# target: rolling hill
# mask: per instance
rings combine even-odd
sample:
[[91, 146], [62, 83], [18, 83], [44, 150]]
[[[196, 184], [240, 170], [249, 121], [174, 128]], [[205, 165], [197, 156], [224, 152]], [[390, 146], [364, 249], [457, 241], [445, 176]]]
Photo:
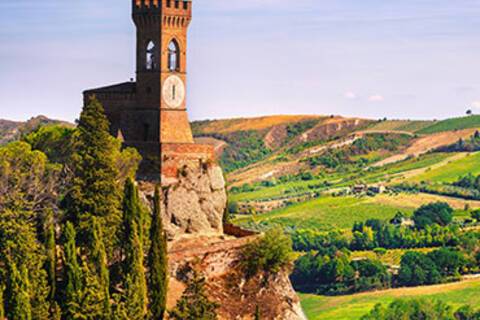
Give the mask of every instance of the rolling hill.
[[38, 127], [51, 124], [55, 125], [59, 124], [71, 127], [73, 124], [63, 121], [50, 119], [44, 116], [38, 116], [30, 119], [24, 122], [18, 122], [0, 119], [0, 145], [19, 139], [23, 134], [27, 134], [37, 129]]

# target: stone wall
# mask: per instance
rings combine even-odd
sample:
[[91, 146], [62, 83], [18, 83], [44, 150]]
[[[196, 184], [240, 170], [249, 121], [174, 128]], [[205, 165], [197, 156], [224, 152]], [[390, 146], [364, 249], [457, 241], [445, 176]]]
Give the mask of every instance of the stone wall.
[[[190, 160], [182, 162], [177, 162], [177, 166], [175, 172], [176, 176], [162, 177], [161, 190], [161, 211], [164, 224], [169, 240], [174, 240], [186, 236], [219, 235], [223, 234], [223, 216], [226, 208], [227, 198], [222, 170], [218, 165], [212, 162], [199, 160], [196, 161]], [[140, 188], [148, 199], [152, 199], [154, 188], [154, 182], [141, 182]]]

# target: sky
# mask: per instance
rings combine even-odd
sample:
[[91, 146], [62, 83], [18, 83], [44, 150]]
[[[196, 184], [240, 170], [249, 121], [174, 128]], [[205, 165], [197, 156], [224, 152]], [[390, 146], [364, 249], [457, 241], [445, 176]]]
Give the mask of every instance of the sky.
[[[188, 109], [192, 120], [276, 114], [315, 114], [397, 119], [439, 119], [462, 115], [470, 108], [480, 114], [480, 0], [193, 0], [194, 15], [189, 34], [188, 63]], [[54, 118], [74, 121], [81, 111], [83, 90], [129, 80], [135, 73], [135, 32], [131, 17], [131, 0], [82, 0], [78, 1], [52, 0], [0, 0], [0, 118], [23, 120], [41, 114]]]

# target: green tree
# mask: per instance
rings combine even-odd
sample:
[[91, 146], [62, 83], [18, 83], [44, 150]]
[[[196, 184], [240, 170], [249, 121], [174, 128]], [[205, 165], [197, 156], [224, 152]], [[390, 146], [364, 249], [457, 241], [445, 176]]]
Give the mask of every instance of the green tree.
[[57, 264], [56, 243], [55, 226], [52, 221], [48, 226], [46, 230], [45, 241], [46, 259], [45, 268], [47, 272], [48, 278], [48, 283], [50, 288], [49, 295], [49, 300], [52, 305], [55, 301], [56, 291], [56, 272]]
[[151, 243], [149, 255], [149, 273], [150, 311], [149, 318], [153, 320], [159, 319], [163, 319], [166, 308], [168, 281], [167, 238], [163, 228], [160, 206], [160, 190], [158, 185], [155, 190], [153, 220], [150, 233]]
[[261, 320], [261, 318], [260, 309], [258, 305], [256, 305], [254, 317], [254, 320]]
[[453, 218], [453, 210], [448, 203], [438, 202], [425, 205], [421, 207], [414, 212], [413, 218], [415, 225], [417, 229], [424, 229], [428, 226], [435, 224], [442, 226], [446, 226], [452, 222]]
[[454, 320], [452, 313], [452, 308], [443, 302], [422, 299], [420, 300], [396, 300], [386, 307], [381, 304], [376, 305], [370, 313], [360, 318], [363, 320], [387, 320], [410, 319], [415, 320], [419, 319], [426, 320]]
[[127, 255], [125, 269], [126, 278], [125, 283], [125, 289], [126, 293], [125, 300], [127, 313], [130, 320], [144, 319], [147, 311], [147, 289], [143, 259], [143, 250], [141, 242], [138, 235], [138, 228], [135, 222], [132, 225], [132, 232], [130, 235], [128, 246], [130, 249], [126, 253]]
[[455, 319], [458, 320], [476, 320], [480, 319], [480, 310], [476, 310], [472, 307], [468, 305], [467, 305], [458, 309], [454, 314]]
[[[144, 221], [144, 217], [139, 198], [138, 190], [133, 180], [128, 178], [125, 183], [123, 199], [122, 203], [123, 211], [123, 237], [122, 242], [126, 244], [125, 248], [125, 255], [132, 248], [128, 247], [129, 241], [133, 232], [137, 232], [139, 239], [143, 244], [144, 236], [143, 231]], [[133, 225], [137, 225], [134, 229]]]
[[30, 295], [30, 287], [28, 273], [26, 266], [22, 266], [20, 270], [19, 270], [14, 262], [10, 262], [8, 266], [9, 276], [7, 284], [7, 295], [8, 299], [7, 304], [8, 308], [6, 313], [8, 319], [23, 320], [32, 320], [32, 309]]
[[292, 263], [293, 259], [292, 241], [290, 236], [286, 235], [281, 228], [274, 228], [266, 232], [264, 236], [246, 246], [243, 250], [242, 266], [247, 276], [253, 276], [260, 272], [274, 273], [278, 272], [283, 268], [290, 265]]
[[439, 283], [442, 279], [440, 272], [434, 262], [426, 255], [419, 252], [409, 251], [402, 256], [400, 269], [398, 277], [398, 280], [401, 285], [410, 286], [414, 286]]
[[112, 255], [121, 222], [120, 204], [121, 200], [121, 185], [116, 181], [119, 174], [116, 162], [115, 155], [119, 153], [120, 146], [109, 133], [109, 124], [102, 105], [94, 98], [84, 108], [81, 114], [73, 141], [73, 153], [71, 157], [71, 167], [74, 176], [70, 187], [62, 203], [66, 211], [68, 220], [73, 222], [77, 228], [79, 244], [86, 244], [91, 225], [90, 216], [99, 217], [104, 231], [104, 240], [109, 256]]
[[0, 286], [0, 319], [4, 319], [5, 318], [5, 314], [4, 305], [5, 305], [4, 298], [4, 290], [3, 286]]
[[210, 301], [206, 295], [205, 290], [206, 280], [199, 273], [194, 270], [192, 272], [192, 276], [187, 283], [187, 287], [181, 298], [178, 302], [174, 310], [169, 313], [169, 317], [173, 320], [217, 320], [216, 310], [220, 307], [215, 303]]
[[472, 212], [471, 211], [471, 215], [472, 219], [477, 220], [475, 221], [480, 222], [480, 210], [476, 210]]
[[92, 222], [93, 224], [92, 244], [91, 253], [95, 271], [98, 279], [99, 285], [101, 289], [97, 294], [102, 294], [101, 299], [103, 306], [103, 310], [102, 314], [101, 319], [109, 319], [111, 315], [110, 296], [109, 290], [110, 284], [110, 278], [109, 274], [107, 258], [104, 244], [103, 239], [102, 229], [99, 222], [97, 218], [94, 217]]
[[80, 298], [81, 298], [83, 289], [82, 270], [79, 264], [77, 255], [76, 238], [76, 233], [72, 223], [67, 222], [64, 232], [64, 259], [65, 287], [64, 294], [65, 298], [64, 303], [66, 318], [73, 319], [74, 317], [74, 312], [73, 307], [80, 305]]

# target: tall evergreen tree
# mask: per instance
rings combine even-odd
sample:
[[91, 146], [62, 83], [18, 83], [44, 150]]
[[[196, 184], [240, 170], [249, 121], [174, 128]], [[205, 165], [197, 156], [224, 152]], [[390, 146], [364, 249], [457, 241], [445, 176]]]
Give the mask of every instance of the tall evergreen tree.
[[51, 222], [47, 228], [45, 237], [46, 259], [45, 267], [47, 272], [48, 278], [48, 282], [50, 290], [49, 293], [49, 300], [52, 305], [55, 301], [56, 289], [56, 272], [57, 256], [56, 251], [55, 230], [55, 226]]
[[64, 234], [64, 255], [65, 289], [64, 295], [65, 299], [64, 302], [65, 306], [64, 306], [66, 318], [70, 319], [74, 317], [73, 306], [80, 304], [80, 300], [83, 288], [82, 279], [82, 271], [78, 261], [76, 242], [76, 233], [72, 223], [67, 222]]
[[[124, 237], [123, 241], [128, 244], [132, 233], [135, 231], [137, 232], [140, 240], [143, 244], [143, 239], [144, 237], [143, 232], [144, 220], [139, 198], [138, 190], [133, 180], [130, 178], [126, 180], [124, 188], [124, 193], [122, 206], [123, 208], [123, 223]], [[138, 230], [133, 230], [133, 224], [136, 224]], [[125, 250], [129, 251], [128, 246]]]
[[162, 219], [160, 209], [160, 190], [158, 185], [155, 190], [153, 219], [150, 233], [151, 243], [149, 257], [149, 287], [150, 299], [149, 318], [153, 320], [162, 319], [164, 318], [166, 307], [168, 280], [167, 240], [163, 227]]
[[102, 226], [105, 231], [104, 241], [109, 255], [113, 253], [113, 249], [121, 222], [120, 202], [121, 198], [121, 188], [117, 181], [118, 172], [114, 156], [118, 153], [119, 145], [109, 133], [109, 124], [102, 106], [96, 99], [92, 99], [84, 108], [80, 116], [74, 140], [74, 151], [71, 157], [71, 165], [74, 177], [71, 185], [64, 199], [63, 204], [67, 214], [68, 220], [73, 222], [77, 228], [79, 244], [85, 244], [90, 226], [90, 217], [95, 216], [101, 218]]
[[14, 262], [10, 262], [8, 266], [9, 274], [7, 292], [8, 299], [7, 306], [7, 318], [17, 320], [32, 320], [32, 309], [30, 297], [30, 289], [29, 285], [28, 272], [25, 266], [22, 266], [20, 270], [19, 270]]
[[261, 320], [261, 318], [260, 309], [258, 305], [256, 305], [255, 313], [254, 318], [254, 320]]
[[126, 309], [130, 320], [143, 320], [147, 312], [147, 289], [144, 265], [143, 252], [142, 244], [138, 236], [138, 228], [135, 222], [132, 225], [133, 232], [131, 233], [128, 246], [130, 249], [127, 253], [126, 275], [125, 286], [126, 296], [125, 294], [126, 304]]
[[0, 319], [4, 320], [3, 319], [5, 318], [5, 312], [4, 305], [5, 307], [4, 296], [4, 290], [3, 286], [0, 285]]
[[109, 319], [111, 316], [110, 293], [109, 292], [110, 283], [110, 279], [105, 248], [103, 241], [103, 236], [102, 229], [99, 222], [97, 218], [94, 217], [92, 222], [93, 226], [92, 243], [91, 253], [95, 271], [98, 278], [98, 282], [101, 289], [99, 293], [103, 295], [101, 299], [103, 303], [103, 312], [102, 319]]

